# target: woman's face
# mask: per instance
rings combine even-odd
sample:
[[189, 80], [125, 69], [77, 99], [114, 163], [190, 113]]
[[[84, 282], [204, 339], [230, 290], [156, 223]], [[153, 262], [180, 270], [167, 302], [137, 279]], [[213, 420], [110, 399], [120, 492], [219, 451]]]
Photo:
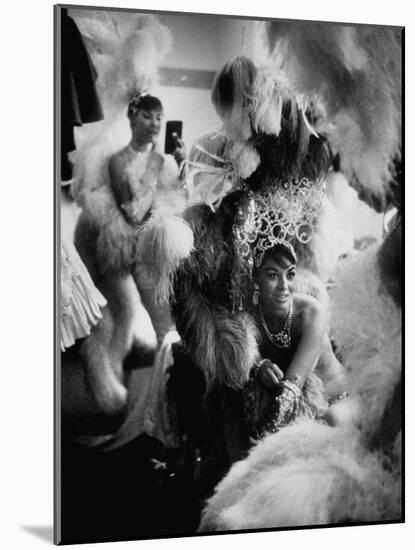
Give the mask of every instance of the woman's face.
[[256, 281], [259, 287], [261, 305], [264, 311], [277, 310], [283, 312], [287, 311], [294, 291], [293, 282], [296, 272], [296, 264], [291, 262], [284, 254], [275, 254], [265, 258], [258, 271]]
[[131, 118], [131, 128], [134, 140], [138, 143], [155, 143], [160, 132], [163, 115], [162, 109], [156, 109], [152, 110], [140, 109], [134, 118]]

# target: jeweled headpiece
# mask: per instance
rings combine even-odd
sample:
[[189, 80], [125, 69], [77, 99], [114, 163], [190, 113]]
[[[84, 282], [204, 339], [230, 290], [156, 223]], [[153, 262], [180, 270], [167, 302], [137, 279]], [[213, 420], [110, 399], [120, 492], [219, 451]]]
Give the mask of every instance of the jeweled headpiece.
[[276, 245], [281, 244], [287, 247], [296, 259], [294, 248], [296, 241], [305, 244], [311, 241], [318, 221], [325, 189], [324, 181], [314, 182], [305, 178], [276, 183], [272, 188], [261, 194], [255, 194], [250, 198], [247, 211], [239, 210], [233, 229], [235, 250], [240, 257], [248, 259], [251, 255], [256, 268], [261, 265], [265, 252]]

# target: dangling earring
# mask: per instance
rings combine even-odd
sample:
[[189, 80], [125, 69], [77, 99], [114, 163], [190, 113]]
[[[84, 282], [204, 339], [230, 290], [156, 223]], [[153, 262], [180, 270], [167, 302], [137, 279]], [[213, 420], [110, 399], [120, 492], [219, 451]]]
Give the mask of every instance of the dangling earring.
[[254, 306], [257, 306], [259, 303], [259, 298], [260, 294], [259, 287], [256, 283], [254, 286], [254, 291], [252, 297], [252, 302]]

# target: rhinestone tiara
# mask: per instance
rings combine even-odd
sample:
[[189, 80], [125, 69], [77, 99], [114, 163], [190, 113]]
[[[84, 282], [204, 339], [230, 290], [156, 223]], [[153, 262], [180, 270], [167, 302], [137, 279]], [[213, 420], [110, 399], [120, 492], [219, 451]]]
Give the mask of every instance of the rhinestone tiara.
[[243, 258], [247, 258], [252, 254], [255, 266], [259, 267], [267, 250], [279, 244], [286, 246], [296, 258], [294, 249], [296, 241], [305, 244], [311, 241], [315, 231], [322, 206], [322, 202], [325, 192], [325, 181], [312, 181], [306, 178], [275, 183], [270, 189], [263, 193], [251, 194], [247, 209], [239, 208], [233, 229], [235, 251]]

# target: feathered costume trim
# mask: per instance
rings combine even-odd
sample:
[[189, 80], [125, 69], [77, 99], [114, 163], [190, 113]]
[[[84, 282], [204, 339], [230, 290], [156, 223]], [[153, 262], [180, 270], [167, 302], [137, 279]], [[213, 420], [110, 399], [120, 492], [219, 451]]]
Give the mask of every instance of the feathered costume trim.
[[383, 411], [391, 401], [396, 386], [400, 379], [402, 362], [401, 311], [384, 287], [380, 278], [378, 259], [379, 247], [374, 247], [369, 251], [360, 254], [349, 261], [337, 278], [332, 303], [332, 338], [342, 358], [343, 365], [349, 373], [350, 393], [362, 402], [362, 428], [369, 433], [374, 433], [379, 426]]
[[229, 246], [223, 236], [232, 229], [226, 227], [228, 217], [214, 212], [206, 205], [196, 205], [186, 210], [185, 216], [196, 238], [194, 249], [188, 258], [181, 265], [176, 274], [175, 287], [175, 300], [172, 305], [177, 329], [190, 356], [195, 364], [203, 371], [209, 388], [215, 383], [224, 384], [234, 388], [241, 388], [246, 381], [258, 355], [256, 338], [257, 330], [253, 319], [247, 313], [232, 314], [229, 308], [229, 297], [225, 276], [229, 254]]
[[203, 370], [207, 383], [208, 389], [214, 384], [225, 385], [237, 389], [242, 387], [248, 379], [250, 370], [259, 357], [256, 338], [257, 330], [254, 320], [246, 313], [231, 315], [227, 309], [208, 300], [202, 293], [193, 291], [181, 305], [180, 315], [176, 317], [176, 325], [185, 346], [196, 365]]
[[[74, 167], [74, 173], [78, 182], [88, 182], [85, 187], [81, 186], [79, 192], [74, 192], [75, 198], [82, 208], [81, 218], [87, 221], [94, 229], [97, 237], [96, 246], [96, 257], [98, 269], [104, 274], [107, 270], [129, 271], [133, 265], [136, 255], [137, 228], [128, 223], [118, 207], [110, 187], [108, 163], [109, 159], [103, 151], [99, 151], [100, 158], [93, 162], [93, 150], [85, 151], [84, 163], [78, 156], [78, 160]], [[96, 180], [96, 186], [91, 185]]]
[[258, 152], [250, 142], [228, 142], [223, 134], [215, 134], [204, 136], [193, 146], [186, 164], [186, 185], [189, 195], [188, 204], [206, 203], [214, 212], [220, 206], [222, 199], [241, 185], [243, 180], [251, 176], [260, 165], [260, 157]]
[[193, 248], [193, 233], [186, 221], [182, 218], [164, 210], [160, 209], [153, 212], [149, 220], [140, 227], [137, 233], [137, 268], [141, 270], [144, 265], [146, 270], [154, 276], [156, 300], [161, 303], [168, 303], [173, 293], [174, 276], [182, 261], [189, 256]]
[[312, 104], [318, 132], [327, 138], [333, 151], [340, 154], [341, 168], [352, 186], [358, 190], [363, 200], [378, 210], [384, 210], [388, 203], [391, 183], [396, 178], [395, 163], [401, 156], [401, 137], [402, 115], [401, 85], [402, 71], [401, 30], [371, 26], [351, 26], [278, 22], [271, 22], [264, 25], [270, 52], [272, 56], [276, 73], [283, 74], [295, 95]]
[[368, 522], [397, 520], [401, 518], [401, 491], [398, 471], [384, 469], [384, 456], [370, 453], [359, 444], [356, 434], [340, 428], [333, 428], [310, 421], [302, 421], [265, 438], [252, 450], [247, 458], [234, 464], [227, 476], [220, 482], [202, 514], [199, 531], [203, 532], [318, 525], [351, 522]]
[[253, 110], [254, 114], [253, 127], [257, 133], [262, 133], [279, 136], [283, 122], [283, 105], [287, 103], [292, 103], [290, 111], [290, 117], [289, 121], [294, 131], [298, 123], [297, 114], [298, 112], [295, 107], [295, 98], [286, 87], [283, 87], [276, 79], [270, 67], [259, 67], [255, 81], [255, 91], [253, 99]]

